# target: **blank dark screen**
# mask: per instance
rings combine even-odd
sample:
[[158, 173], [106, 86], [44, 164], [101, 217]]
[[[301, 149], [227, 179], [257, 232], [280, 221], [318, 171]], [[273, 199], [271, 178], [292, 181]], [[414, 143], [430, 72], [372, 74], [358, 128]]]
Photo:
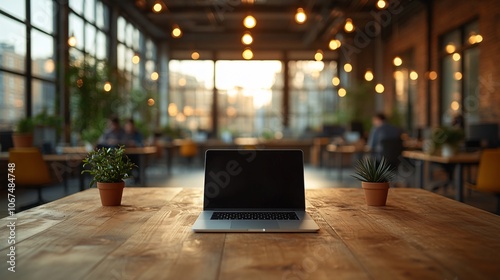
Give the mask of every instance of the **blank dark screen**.
[[231, 209], [305, 209], [304, 184], [303, 161], [303, 154], [301, 150], [207, 150], [205, 164], [205, 184], [204, 209], [208, 210]]

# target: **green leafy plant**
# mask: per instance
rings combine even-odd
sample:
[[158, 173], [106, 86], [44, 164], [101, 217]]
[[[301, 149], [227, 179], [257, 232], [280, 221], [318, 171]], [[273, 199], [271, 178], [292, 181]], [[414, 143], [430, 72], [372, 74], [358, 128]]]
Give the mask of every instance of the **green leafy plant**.
[[464, 140], [465, 135], [463, 130], [458, 128], [446, 127], [440, 127], [436, 129], [435, 129], [432, 134], [432, 140], [434, 144], [435, 147], [438, 148], [445, 144], [452, 145], [450, 146], [457, 147], [460, 143], [460, 142]]
[[34, 129], [34, 123], [32, 118], [27, 117], [19, 120], [16, 127], [16, 132], [25, 134], [28, 133], [33, 133]]
[[96, 182], [105, 183], [114, 183], [121, 182], [123, 179], [130, 178], [132, 169], [137, 166], [129, 160], [131, 159], [126, 156], [124, 146], [121, 146], [117, 148], [107, 148], [105, 147], [91, 151], [83, 161], [83, 167], [90, 167], [82, 171], [82, 173], [90, 173], [93, 177], [89, 187], [92, 187]]
[[394, 176], [391, 165], [387, 161], [383, 156], [378, 164], [375, 158], [366, 157], [357, 161], [357, 162], [354, 168], [355, 174], [350, 176], [361, 181], [368, 182], [389, 182]]

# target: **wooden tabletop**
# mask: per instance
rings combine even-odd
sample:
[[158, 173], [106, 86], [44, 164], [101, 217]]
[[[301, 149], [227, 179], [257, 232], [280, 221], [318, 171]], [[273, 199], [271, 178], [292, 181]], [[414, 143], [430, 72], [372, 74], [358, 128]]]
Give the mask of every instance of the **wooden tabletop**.
[[[82, 154], [42, 154], [43, 159], [46, 161], [80, 161], [84, 159], [86, 155]], [[7, 152], [3, 152], [1, 153], [0, 154], [0, 161], [5, 161], [9, 160], [9, 153]]]
[[417, 189], [390, 189], [387, 207], [366, 207], [362, 189], [307, 189], [307, 210], [322, 229], [317, 233], [229, 233], [193, 233], [191, 227], [202, 208], [201, 189], [161, 188], [125, 188], [122, 207], [101, 207], [96, 189], [91, 189], [18, 214], [16, 222], [16, 274], [7, 271], [8, 264], [5, 259], [9, 249], [6, 240], [8, 235], [7, 218], [1, 220], [0, 236], [5, 239], [0, 246], [4, 261], [0, 262], [0, 278], [17, 279], [327, 279], [497, 279], [500, 274], [500, 217], [429, 192]]
[[480, 152], [467, 152], [469, 153], [462, 152], [449, 157], [445, 157], [438, 155], [434, 155], [422, 152], [423, 151], [403, 151], [403, 157], [420, 160], [447, 164], [454, 163], [460, 163], [469, 164], [478, 163], [480, 159]]
[[[157, 152], [157, 147], [153, 146], [148, 146], [144, 147], [126, 147], [125, 149], [125, 153], [129, 155], [142, 155], [153, 154]], [[64, 147], [63, 150], [65, 154], [86, 154], [89, 152], [86, 147], [82, 146], [78, 146], [80, 147]]]

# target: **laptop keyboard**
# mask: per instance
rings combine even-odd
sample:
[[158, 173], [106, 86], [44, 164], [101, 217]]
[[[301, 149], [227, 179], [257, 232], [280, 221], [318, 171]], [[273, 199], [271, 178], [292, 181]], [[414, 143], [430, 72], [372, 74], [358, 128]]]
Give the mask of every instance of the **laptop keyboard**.
[[299, 220], [295, 212], [214, 212], [211, 217], [211, 220]]

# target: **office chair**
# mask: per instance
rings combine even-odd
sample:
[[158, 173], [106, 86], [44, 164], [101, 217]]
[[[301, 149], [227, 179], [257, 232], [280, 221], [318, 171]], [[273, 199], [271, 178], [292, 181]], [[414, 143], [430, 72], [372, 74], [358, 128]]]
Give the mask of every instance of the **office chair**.
[[403, 149], [403, 143], [401, 138], [392, 138], [388, 139], [385, 139], [381, 140], [381, 150], [379, 154], [380, 156], [385, 157], [385, 158], [390, 165], [393, 170], [396, 170], [399, 165], [400, 161], [400, 157], [402, 153]]
[[14, 171], [16, 187], [23, 188], [36, 188], [38, 192], [38, 200], [34, 205], [38, 205], [43, 202], [42, 195], [42, 188], [47, 186], [53, 182], [49, 169], [39, 149], [34, 147], [30, 148], [13, 148], [9, 149], [9, 163], [15, 163], [15, 173]]
[[497, 198], [497, 206], [496, 213], [500, 215], [500, 183], [498, 179], [498, 175], [500, 168], [500, 149], [486, 149], [482, 151], [477, 174], [477, 179], [475, 184], [466, 184], [470, 188], [482, 192], [491, 193], [495, 194]]

